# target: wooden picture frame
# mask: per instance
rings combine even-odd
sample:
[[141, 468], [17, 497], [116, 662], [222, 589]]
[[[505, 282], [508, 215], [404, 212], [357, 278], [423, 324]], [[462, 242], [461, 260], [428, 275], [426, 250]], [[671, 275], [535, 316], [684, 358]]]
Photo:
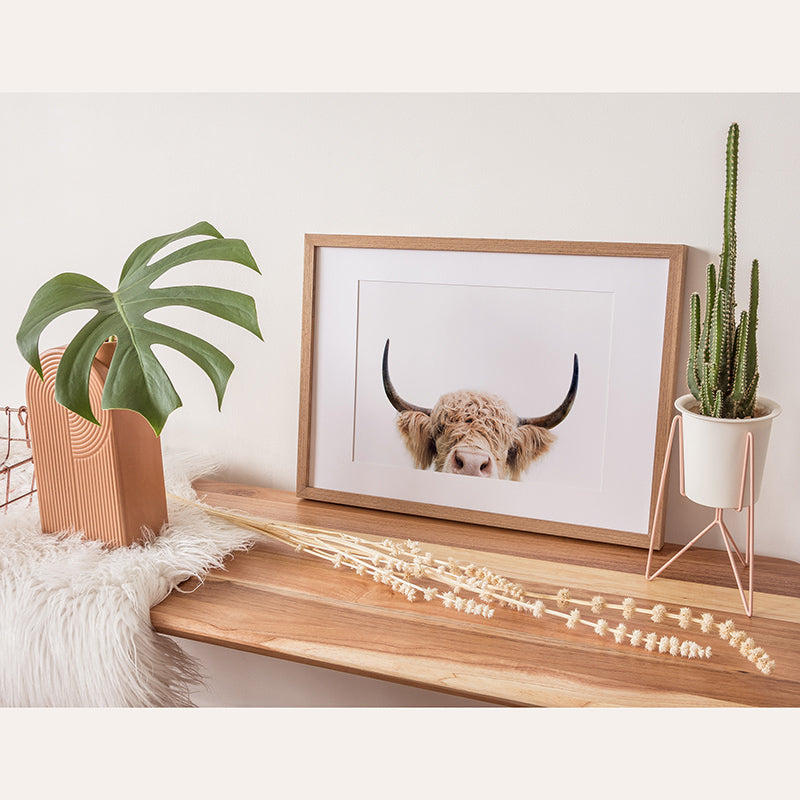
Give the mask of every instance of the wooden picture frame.
[[[687, 249], [686, 245], [332, 235], [306, 234], [297, 485], [298, 497], [526, 531], [646, 547], [653, 529], [657, 548], [663, 544], [664, 509], [655, 520], [655, 507], [674, 395]], [[569, 415], [555, 423], [555, 443], [514, 480], [491, 481], [458, 472], [451, 453], [449, 465], [420, 469], [392, 419], [411, 419], [395, 409], [382, 372], [382, 355], [397, 395], [435, 414], [437, 397], [457, 389], [477, 389], [504, 396], [515, 413], [541, 415], [557, 404]], [[502, 477], [505, 450], [494, 460]], [[508, 452], [508, 463], [521, 452], [516, 444]]]

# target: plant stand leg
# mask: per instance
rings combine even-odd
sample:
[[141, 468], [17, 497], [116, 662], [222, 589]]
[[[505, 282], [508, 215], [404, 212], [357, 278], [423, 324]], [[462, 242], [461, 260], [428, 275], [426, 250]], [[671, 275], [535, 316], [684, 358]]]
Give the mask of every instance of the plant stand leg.
[[[742, 511], [746, 484], [749, 484], [749, 503], [747, 507], [747, 539], [745, 556], [740, 552], [724, 522], [722, 508], [716, 508], [714, 520], [664, 564], [651, 574], [651, 569], [655, 532], [655, 523], [664, 501], [666, 481], [676, 431], [679, 439], [680, 465], [680, 494], [685, 497], [685, 488], [683, 458], [683, 441], [681, 421], [679, 415], [673, 419], [663, 466], [651, 535], [645, 574], [646, 580], [653, 580], [714, 527], [719, 527], [744, 608], [748, 618], [753, 616], [754, 530], [755, 526], [754, 509], [753, 435], [749, 431], [746, 438], [739, 497], [738, 511]], [[746, 596], [734, 557], [734, 551], [742, 565], [748, 567], [748, 588]]]

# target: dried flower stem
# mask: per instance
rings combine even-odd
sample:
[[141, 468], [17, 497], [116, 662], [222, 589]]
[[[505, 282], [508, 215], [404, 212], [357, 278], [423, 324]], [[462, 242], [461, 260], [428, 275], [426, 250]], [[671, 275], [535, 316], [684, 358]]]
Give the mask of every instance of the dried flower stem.
[[634, 598], [626, 597], [621, 604], [609, 603], [603, 597], [598, 595], [587, 601], [571, 598], [567, 589], [561, 589], [557, 595], [549, 595], [526, 592], [526, 596], [554, 600], [561, 605], [569, 602], [575, 605], [591, 607], [592, 613], [599, 614], [605, 609], [620, 610], [624, 618], [629, 621], [636, 613], [648, 616], [652, 621], [658, 624], [667, 619], [675, 620], [682, 629], [688, 629], [692, 624], [696, 624], [704, 634], [716, 630], [724, 641], [728, 641], [730, 645], [739, 649], [740, 654], [757, 667], [763, 674], [770, 675], [775, 666], [775, 661], [744, 632], [736, 629], [732, 620], [721, 623], [716, 622], [710, 613], [703, 613], [698, 617], [693, 615], [692, 608], [682, 606], [678, 612], [670, 611], [662, 604], [656, 604], [651, 607], [638, 607]]
[[[622, 622], [612, 629], [605, 619], [585, 619], [577, 606], [588, 607], [596, 616], [606, 609], [621, 610], [624, 618], [630, 620], [634, 613], [646, 614], [657, 624], [667, 619], [677, 619], [681, 628], [688, 628], [691, 622], [698, 623], [702, 632], [709, 633], [715, 624], [722, 639], [728, 641], [763, 672], [768, 675], [774, 665], [762, 648], [757, 648], [753, 640], [735, 629], [732, 622], [716, 624], [709, 613], [695, 619], [687, 607], [675, 614], [659, 604], [648, 609], [638, 607], [632, 598], [625, 598], [621, 604], [606, 603], [604, 597], [596, 596], [589, 601], [571, 598], [569, 589], [561, 589], [557, 595], [535, 594], [484, 567], [459, 562], [452, 558], [436, 558], [429, 552], [424, 552], [420, 544], [409, 539], [403, 542], [387, 539], [380, 542], [365, 539], [351, 534], [304, 525], [255, 520], [241, 515], [175, 497], [175, 499], [279, 541], [299, 552], [304, 552], [328, 562], [335, 568], [349, 568], [391, 588], [413, 602], [419, 599], [440, 601], [446, 608], [491, 618], [497, 606], [531, 614], [537, 618], [547, 615], [562, 619], [571, 631], [580, 625], [591, 628], [601, 637], [610, 636], [618, 643], [684, 658], [710, 658], [712, 647], [703, 647], [693, 641], [635, 629], [629, 632]], [[555, 602], [557, 608], [548, 607], [544, 601]]]

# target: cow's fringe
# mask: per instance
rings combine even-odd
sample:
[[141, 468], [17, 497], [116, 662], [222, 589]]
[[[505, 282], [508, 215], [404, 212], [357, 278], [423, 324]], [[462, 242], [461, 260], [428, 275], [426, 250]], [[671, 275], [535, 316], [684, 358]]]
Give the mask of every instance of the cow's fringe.
[[427, 414], [417, 411], [404, 411], [397, 417], [397, 425], [402, 435], [405, 444], [414, 461], [415, 469], [426, 469], [430, 467], [436, 454], [435, 442], [431, 426], [431, 419]]
[[508, 462], [511, 480], [519, 480], [526, 471], [533, 461], [544, 455], [555, 440], [555, 436], [547, 429], [532, 425], [524, 425], [516, 427], [512, 436], [513, 445], [508, 454]]

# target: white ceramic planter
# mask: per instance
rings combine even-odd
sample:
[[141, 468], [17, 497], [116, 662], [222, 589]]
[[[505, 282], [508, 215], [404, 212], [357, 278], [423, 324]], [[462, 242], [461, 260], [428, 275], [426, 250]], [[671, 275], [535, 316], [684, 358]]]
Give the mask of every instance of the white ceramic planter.
[[[687, 407], [696, 402], [691, 393], [676, 399], [675, 406], [682, 416], [684, 451], [685, 490], [687, 497], [696, 503], [714, 508], [737, 508], [739, 504], [743, 461], [744, 462], [747, 432], [752, 432], [754, 444], [754, 503], [759, 496], [772, 422], [783, 410], [776, 402], [764, 397], [758, 397], [758, 405], [768, 412], [763, 416], [749, 419], [716, 419], [690, 411]], [[743, 501], [746, 505], [749, 500], [749, 489], [746, 483]]]

